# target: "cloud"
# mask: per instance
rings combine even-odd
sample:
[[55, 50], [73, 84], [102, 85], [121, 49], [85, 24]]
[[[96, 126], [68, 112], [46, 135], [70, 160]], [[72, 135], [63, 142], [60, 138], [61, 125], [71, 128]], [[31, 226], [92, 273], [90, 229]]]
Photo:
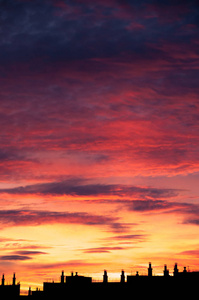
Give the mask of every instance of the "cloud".
[[28, 240], [22, 239], [16, 239], [12, 238], [0, 237], [0, 243], [11, 242], [11, 241], [15, 243], [16, 242], [23, 241], [23, 242]]
[[127, 210], [132, 211], [144, 213], [151, 213], [149, 214], [158, 213], [171, 213], [178, 214], [182, 215], [183, 219], [182, 224], [199, 225], [199, 220], [198, 216], [199, 212], [199, 205], [194, 203], [182, 202], [177, 202], [162, 200], [132, 200], [128, 201], [125, 201], [123, 207], [125, 207]]
[[126, 201], [124, 205], [128, 209], [126, 210], [146, 213], [149, 212], [154, 213], [158, 212], [167, 213], [178, 213], [183, 215], [187, 215], [191, 216], [196, 215], [199, 213], [199, 205], [197, 204], [185, 202], [176, 202], [168, 200], [158, 200], [154, 199], [156, 200], [132, 200]]
[[17, 251], [14, 253], [21, 255], [32, 255], [35, 256], [33, 255], [47, 254], [47, 252], [39, 251], [25, 250], [20, 250], [22, 251]]
[[15, 260], [13, 261], [19, 261], [17, 260], [21, 261], [33, 259], [31, 257], [23, 255], [3, 255], [5, 256], [0, 256], [0, 260], [7, 261], [11, 261]]
[[199, 257], [199, 249], [196, 249], [192, 250], [187, 250], [179, 253], [179, 255], [191, 256], [198, 257]]
[[[163, 5], [157, 2], [149, 7], [142, 1], [143, 11], [150, 12], [147, 19], [143, 15], [136, 18], [136, 14], [131, 15], [132, 22], [141, 22], [145, 29], [137, 33], [128, 31], [128, 17], [117, 17], [112, 12], [117, 12], [119, 3], [111, 2], [112, 10], [107, 12], [107, 5], [103, 1], [101, 13], [105, 17], [101, 20], [95, 18], [96, 11], [99, 6], [92, 3], [67, 3], [67, 16], [57, 16], [53, 7], [42, 2], [33, 2], [9, 1], [2, 15], [3, 23], [2, 35], [6, 37], [1, 51], [5, 52], [2, 63], [9, 65], [10, 58], [16, 62], [10, 64], [14, 70], [8, 70], [8, 74], [4, 77], [1, 92], [2, 101], [7, 104], [3, 107], [0, 123], [3, 132], [7, 132], [0, 141], [9, 153], [8, 144], [23, 151], [37, 152], [39, 157], [40, 151], [71, 151], [81, 158], [78, 163], [88, 163], [88, 157], [92, 157], [93, 170], [97, 164], [96, 173], [99, 169], [99, 157], [103, 158], [110, 168], [118, 168], [124, 165], [123, 172], [128, 168], [141, 173], [147, 172], [166, 173], [183, 173], [198, 168], [199, 163], [195, 147], [197, 133], [198, 111], [198, 94], [197, 45], [194, 30], [187, 32], [179, 28], [181, 24], [195, 23], [195, 15], [191, 17], [188, 9], [184, 22], [172, 22], [167, 14], [169, 24], [159, 24], [159, 11], [164, 11], [165, 7], [170, 11], [170, 2]], [[25, 64], [21, 62], [20, 56], [29, 61]], [[172, 16], [176, 16], [178, 6], [174, 5], [175, 11]], [[119, 167], [118, 157], [123, 157]], [[11, 167], [13, 173], [20, 169]], [[27, 170], [25, 164], [21, 175]], [[128, 6], [136, 7], [138, 2]], [[70, 161], [68, 156], [63, 162]], [[73, 20], [68, 20], [69, 16], [73, 16]], [[7, 159], [4, 152], [2, 158]], [[19, 14], [15, 14], [16, 8]]]
[[113, 220], [112, 218], [92, 215], [90, 215], [87, 213], [83, 213], [75, 212], [77, 213], [63, 212], [44, 211], [24, 210], [1, 210], [0, 213], [1, 222], [5, 224], [22, 225], [24, 224], [29, 225], [38, 225], [48, 223], [81, 223], [89, 225], [98, 225], [109, 222]]
[[23, 160], [21, 161], [28, 160], [28, 158], [24, 155], [20, 153], [17, 151], [13, 151], [6, 149], [7, 150], [3, 149], [0, 149], [0, 162], [11, 161], [18, 161]]
[[149, 187], [143, 187], [126, 185], [118, 184], [86, 184], [84, 179], [73, 179], [66, 181], [54, 182], [31, 185], [23, 186], [18, 187], [9, 189], [0, 189], [0, 193], [19, 194], [40, 194], [49, 195], [47, 194], [56, 195], [61, 195], [84, 196], [99, 196], [103, 195], [126, 196], [131, 196], [143, 198], [151, 198], [155, 199], [160, 198], [169, 198], [176, 197], [180, 190], [174, 189], [164, 189]]
[[176, 209], [176, 207], [182, 206], [179, 204], [175, 203], [164, 200], [134, 200], [136, 201], [131, 201], [128, 203], [126, 205], [129, 210], [141, 212], [154, 211], [165, 210], [163, 211], [170, 209]]
[[42, 269], [40, 270], [45, 269], [43, 270], [50, 269], [59, 269], [68, 268], [66, 269], [72, 268], [76, 268], [78, 269], [82, 267], [84, 268], [85, 267], [97, 266], [101, 266], [101, 263], [94, 262], [92, 261], [83, 260], [79, 259], [81, 260], [75, 260], [63, 261], [55, 263], [34, 263], [31, 267], [32, 270], [37, 269], [35, 270]]
[[34, 259], [32, 258], [36, 255], [47, 254], [46, 252], [40, 251], [20, 250], [22, 251], [14, 251], [12, 254], [0, 256], [0, 260], [5, 261], [22, 261]]
[[121, 246], [121, 244], [129, 244], [131, 245], [138, 242], [138, 243], [146, 241], [146, 238], [149, 236], [145, 234], [122, 234], [120, 235], [116, 235], [106, 238], [103, 239], [103, 241], [107, 242], [107, 241], [111, 242], [110, 241], [118, 242], [119, 245], [117, 246], [108, 246], [96, 247], [84, 249], [83, 253], [111, 253], [112, 251], [125, 250], [132, 248], [131, 246], [127, 248], [126, 246]]
[[104, 246], [106, 247], [89, 248], [84, 250], [83, 252], [86, 253], [111, 253], [112, 251], [119, 250], [126, 250], [126, 248], [124, 247], [114, 246], [116, 247], [110, 247], [106, 246], [108, 247]]
[[[38, 184], [24, 187], [20, 187], [12, 189], [2, 190], [0, 192], [7, 192], [13, 194], [38, 194], [50, 194], [61, 195], [63, 194], [79, 196], [100, 196], [104, 195], [117, 196], [118, 199], [92, 200], [92, 203], [114, 203], [131, 212], [150, 213], [175, 213], [184, 216], [184, 224], [192, 224], [199, 225], [198, 217], [199, 207], [197, 204], [173, 201], [173, 198], [178, 196], [179, 190], [171, 189], [159, 189], [148, 187], [135, 187], [119, 185], [81, 185], [77, 184], [71, 185], [73, 181], [63, 182], [44, 184]], [[104, 226], [108, 227], [107, 230], [118, 232], [123, 232], [128, 231], [131, 226], [136, 223], [121, 222], [118, 217], [97, 215], [84, 212], [62, 212], [39, 210], [25, 210], [0, 210], [0, 219], [2, 226], [32, 226], [37, 225], [58, 223], [69, 224], [80, 224], [90, 226]], [[131, 239], [142, 238], [139, 235], [127, 235], [127, 238]], [[81, 180], [77, 179], [77, 183], [81, 182]]]
[[114, 239], [119, 240], [125, 240], [123, 241], [129, 240], [140, 241], [144, 241], [146, 239], [147, 235], [143, 234], [125, 234], [123, 235], [118, 235], [114, 236]]
[[186, 218], [184, 222], [184, 224], [197, 225], [198, 227], [199, 223], [199, 219], [196, 215], [195, 217], [191, 218], [193, 217]]
[[[71, 61], [105, 57], [118, 57], [121, 53], [130, 54], [135, 58], [143, 56], [155, 59], [155, 52], [159, 52], [164, 56], [164, 52], [157, 49], [154, 51], [154, 44], [160, 44], [162, 40], [166, 43], [173, 41], [174, 34], [178, 43], [181, 39], [188, 40], [187, 34], [177, 34], [179, 30], [179, 18], [182, 23], [197, 22], [197, 7], [196, 3], [183, 4], [163, 3], [151, 1], [143, 1], [139, 5], [138, 1], [121, 3], [121, 1], [97, 1], [97, 4], [90, 1], [61, 1], [43, 2], [17, 1], [11, 0], [4, 5], [1, 13], [2, 23], [2, 31], [4, 37], [1, 41], [2, 62], [10, 63], [14, 61], [30, 61], [36, 59], [43, 58], [43, 62], [46, 64], [53, 61]], [[137, 22], [141, 21], [144, 29], [141, 33], [134, 28], [133, 34], [127, 30], [128, 25], [133, 21]], [[170, 15], [170, 5], [173, 10]], [[15, 47], [10, 46], [15, 43]], [[190, 14], [192, 18], [190, 21]]]
[[118, 222], [118, 217], [104, 216], [95, 214], [91, 214], [84, 212], [63, 212], [47, 211], [25, 210], [0, 210], [0, 220], [1, 228], [7, 227], [20, 226], [37, 226], [45, 224], [55, 224], [59, 223], [64, 224], [78, 224], [90, 226], [107, 226], [111, 228], [111, 231], [119, 232], [128, 230], [129, 224], [122, 223]]

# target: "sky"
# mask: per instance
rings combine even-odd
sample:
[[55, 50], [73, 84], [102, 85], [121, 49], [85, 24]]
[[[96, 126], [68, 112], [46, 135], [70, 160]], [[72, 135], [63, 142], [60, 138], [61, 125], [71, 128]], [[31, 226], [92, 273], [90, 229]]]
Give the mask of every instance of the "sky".
[[119, 280], [122, 268], [126, 275], [138, 273], [147, 274], [148, 262], [152, 262], [153, 274], [163, 274], [164, 263], [172, 273], [176, 261], [181, 271], [185, 265], [191, 270], [199, 270], [199, 84], [199, 5], [197, 0], [131, 0], [0, 0], [0, 84], [0, 261], [0, 278], [4, 272], [6, 282], [11, 282], [14, 271], [23, 291], [42, 286], [43, 281], [52, 280], [58, 281], [62, 270], [68, 275], [72, 271], [101, 280], [105, 268], [110, 280]]

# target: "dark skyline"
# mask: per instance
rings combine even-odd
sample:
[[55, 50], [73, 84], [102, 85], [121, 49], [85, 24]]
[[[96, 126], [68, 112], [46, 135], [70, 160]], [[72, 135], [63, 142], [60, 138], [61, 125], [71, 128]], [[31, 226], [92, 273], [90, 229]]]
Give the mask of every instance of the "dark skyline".
[[192, 299], [197, 291], [199, 275], [199, 271], [192, 272], [185, 267], [184, 266], [183, 271], [179, 270], [177, 262], [174, 266], [173, 272], [169, 272], [166, 264], [164, 265], [163, 274], [158, 276], [154, 274], [152, 263], [149, 262], [147, 270], [147, 274], [143, 275], [142, 273], [141, 276], [137, 270], [135, 274], [127, 275], [124, 270], [121, 270], [120, 279], [115, 282], [109, 279], [109, 275], [106, 269], [104, 270], [102, 280], [100, 281], [93, 281], [92, 277], [88, 276], [79, 275], [78, 272], [73, 272], [69, 275], [65, 275], [63, 269], [58, 282], [52, 281], [43, 282], [43, 289], [37, 288], [33, 291], [30, 285], [29, 288], [24, 295], [20, 292], [20, 283], [16, 281], [16, 277], [15, 272], [13, 275], [12, 284], [5, 284], [5, 277], [3, 273], [0, 288], [0, 297], [12, 297], [12, 299], [17, 299], [21, 296], [36, 299], [49, 299], [49, 297], [55, 297], [59, 298], [68, 297], [75, 299], [78, 299], [86, 296], [87, 299], [92, 299], [97, 296], [100, 298], [107, 299], [111, 296], [111, 298], [119, 299], [128, 297], [132, 292], [134, 297], [146, 297], [152, 294], [154, 299], [159, 299], [162, 292], [163, 294], [173, 298], [183, 297], [183, 299], [187, 298]]

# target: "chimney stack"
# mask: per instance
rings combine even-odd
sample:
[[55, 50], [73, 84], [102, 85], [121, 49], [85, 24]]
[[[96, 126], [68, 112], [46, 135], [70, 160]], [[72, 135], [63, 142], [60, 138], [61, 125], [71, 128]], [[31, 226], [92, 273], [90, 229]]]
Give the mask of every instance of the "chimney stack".
[[62, 271], [61, 278], [61, 283], [64, 284], [64, 271]]
[[152, 277], [152, 270], [151, 263], [149, 263], [148, 274], [149, 277]]
[[108, 281], [107, 271], [105, 270], [104, 269], [103, 282], [103, 283], [107, 283]]
[[15, 273], [13, 275], [13, 285], [15, 285], [16, 284], [16, 280]]
[[177, 263], [175, 263], [174, 269], [174, 273], [173, 271], [174, 276], [177, 276], [178, 274], [178, 270]]
[[2, 276], [2, 286], [4, 286], [5, 280], [4, 273]]
[[125, 277], [124, 270], [122, 270], [121, 273], [121, 283], [124, 283], [125, 281]]
[[167, 269], [167, 265], [165, 263], [164, 268], [164, 274], [165, 278], [167, 276], [169, 276], [169, 270]]

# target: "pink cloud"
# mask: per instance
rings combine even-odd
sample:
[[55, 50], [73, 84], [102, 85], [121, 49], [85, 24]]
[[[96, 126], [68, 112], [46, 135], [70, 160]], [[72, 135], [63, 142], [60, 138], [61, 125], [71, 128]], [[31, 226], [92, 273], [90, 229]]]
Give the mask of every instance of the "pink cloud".
[[123, 223], [118, 221], [119, 217], [96, 215], [98, 214], [91, 214], [84, 212], [61, 212], [38, 210], [39, 211], [33, 210], [26, 210], [20, 209], [22, 210], [0, 210], [0, 222], [2, 225], [2, 230], [4, 227], [23, 226], [37, 226], [47, 224], [79, 224], [89, 226], [104, 226], [108, 228], [112, 232], [124, 232], [129, 230], [129, 223]]
[[126, 247], [122, 247], [116, 246], [115, 247], [105, 246], [106, 247], [102, 247], [92, 248], [86, 249], [85, 248], [84, 253], [109, 253], [115, 250], [117, 251], [120, 250], [126, 250]]

